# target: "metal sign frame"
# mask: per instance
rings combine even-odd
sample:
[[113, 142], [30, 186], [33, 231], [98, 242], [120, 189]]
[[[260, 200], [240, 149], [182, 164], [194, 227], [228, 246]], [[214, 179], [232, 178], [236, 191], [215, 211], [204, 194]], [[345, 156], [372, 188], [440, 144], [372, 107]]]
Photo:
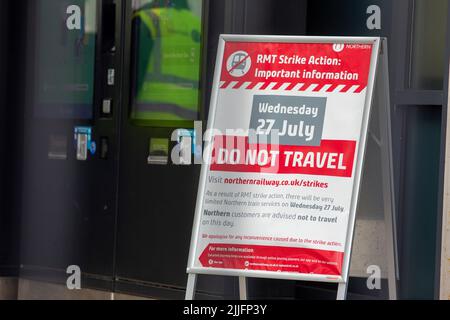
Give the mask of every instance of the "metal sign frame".
[[[186, 295], [186, 300], [193, 300], [195, 293], [197, 275], [202, 274], [208, 275], [233, 276], [239, 277], [240, 299], [246, 299], [247, 294], [246, 277], [323, 282], [339, 284], [338, 299], [345, 299], [346, 296], [352, 245], [358, 201], [361, 187], [362, 174], [368, 136], [370, 119], [375, 89], [375, 85], [380, 57], [381, 39], [377, 37], [318, 37], [296, 36], [263, 36], [241, 35], [220, 35], [219, 44], [216, 62], [208, 123], [208, 130], [213, 129], [215, 123], [222, 66], [224, 62], [224, 51], [226, 42], [256, 42], [326, 44], [368, 44], [373, 46], [370, 65], [368, 82], [361, 129], [361, 135], [359, 139], [359, 149], [355, 159], [355, 178], [349, 210], [349, 218], [341, 277], [332, 277], [325, 275], [316, 275], [279, 272], [244, 270], [233, 270], [210, 268], [199, 268], [194, 266], [204, 199], [204, 195], [211, 157], [211, 153], [207, 153], [207, 161], [202, 166], [199, 185], [194, 222], [192, 233], [187, 272], [189, 274]], [[390, 150], [388, 157], [392, 160], [392, 154]], [[392, 179], [388, 177], [387, 182], [392, 183]], [[393, 166], [382, 166], [387, 169]], [[393, 187], [388, 192], [393, 193]], [[390, 197], [391, 203], [395, 197]], [[387, 114], [383, 110], [380, 114]], [[387, 79], [387, 74], [382, 78]], [[391, 216], [393, 211], [389, 210]], [[389, 103], [384, 100], [384, 104]]]

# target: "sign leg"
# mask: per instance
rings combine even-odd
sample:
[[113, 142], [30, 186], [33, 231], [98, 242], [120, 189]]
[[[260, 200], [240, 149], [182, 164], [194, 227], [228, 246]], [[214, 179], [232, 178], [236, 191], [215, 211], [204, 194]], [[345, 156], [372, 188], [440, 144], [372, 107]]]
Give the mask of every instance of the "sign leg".
[[347, 294], [348, 283], [346, 282], [344, 283], [339, 283], [338, 286], [337, 296], [337, 300], [341, 301], [342, 300], [346, 300]]
[[188, 281], [187, 285], [186, 292], [185, 300], [194, 300], [195, 296], [196, 286], [197, 279], [197, 275], [195, 274], [189, 274], [188, 277]]
[[248, 300], [248, 298], [247, 293], [248, 295], [247, 286], [247, 278], [245, 277], [239, 277], [239, 290], [240, 300]]
[[389, 300], [397, 300], [397, 281], [396, 268], [395, 253], [395, 249], [393, 244], [392, 233], [392, 223], [387, 223], [391, 226], [387, 226], [386, 230], [387, 234], [387, 241], [389, 242], [387, 247], [388, 255], [388, 282]]
[[378, 82], [378, 103], [381, 138], [383, 189], [386, 234], [388, 278], [389, 300], [397, 300], [397, 261], [395, 205], [395, 196], [393, 176], [393, 163], [391, 127], [390, 107], [388, 62], [387, 41], [384, 39], [382, 43], [382, 53], [381, 55]]

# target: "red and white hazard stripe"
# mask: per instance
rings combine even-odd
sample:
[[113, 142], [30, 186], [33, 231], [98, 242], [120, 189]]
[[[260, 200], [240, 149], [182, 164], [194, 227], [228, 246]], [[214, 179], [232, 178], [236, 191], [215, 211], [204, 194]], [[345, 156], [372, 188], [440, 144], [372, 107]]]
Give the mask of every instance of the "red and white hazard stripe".
[[232, 81], [220, 81], [220, 89], [249, 90], [264, 90], [291, 91], [310, 92], [331, 93], [335, 92], [342, 93], [360, 93], [365, 90], [366, 86], [358, 85], [347, 85], [329, 84], [307, 83], [276, 82], [254, 82]]

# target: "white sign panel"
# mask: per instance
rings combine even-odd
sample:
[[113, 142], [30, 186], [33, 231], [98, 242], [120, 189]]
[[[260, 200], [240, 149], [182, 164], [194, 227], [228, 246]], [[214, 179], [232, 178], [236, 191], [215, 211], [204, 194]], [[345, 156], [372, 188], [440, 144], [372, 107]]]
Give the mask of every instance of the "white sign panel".
[[342, 282], [347, 276], [359, 189], [379, 46], [379, 38], [327, 38], [222, 36], [217, 62], [214, 87], [208, 127], [213, 137], [208, 149], [209, 161], [203, 165], [193, 232], [188, 272], [238, 276]]

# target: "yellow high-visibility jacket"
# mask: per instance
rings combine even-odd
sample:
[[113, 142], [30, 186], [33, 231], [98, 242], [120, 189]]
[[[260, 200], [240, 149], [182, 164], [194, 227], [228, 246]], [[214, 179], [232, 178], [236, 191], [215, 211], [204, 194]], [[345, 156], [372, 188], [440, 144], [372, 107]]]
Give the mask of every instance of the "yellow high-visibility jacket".
[[[201, 20], [188, 10], [172, 8], [158, 8], [136, 11], [135, 18], [141, 19], [140, 28], [147, 28], [146, 34], [151, 36], [151, 39], [139, 38], [141, 49], [143, 41], [152, 41], [152, 48], [149, 57], [139, 57], [138, 68], [145, 68], [146, 72], [142, 82], [138, 83], [136, 96], [137, 106], [135, 110], [141, 119], [174, 120], [194, 120], [198, 117], [201, 38]], [[136, 54], [141, 55], [146, 53], [139, 52]]]

